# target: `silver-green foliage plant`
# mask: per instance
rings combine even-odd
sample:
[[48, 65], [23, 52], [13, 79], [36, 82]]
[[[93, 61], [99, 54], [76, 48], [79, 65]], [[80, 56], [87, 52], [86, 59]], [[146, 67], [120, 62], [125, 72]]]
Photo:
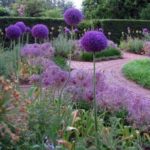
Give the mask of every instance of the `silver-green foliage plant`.
[[143, 48], [144, 43], [143, 40], [141, 40], [137, 38], [133, 39], [131, 37], [128, 41], [129, 51], [136, 53], [141, 53]]
[[5, 52], [1, 52], [0, 57], [0, 75], [7, 77], [11, 77], [11, 75], [15, 72], [15, 68], [14, 63], [15, 65], [14, 60], [15, 62], [14, 53], [13, 51], [3, 51]]
[[60, 55], [64, 57], [67, 57], [70, 52], [71, 50], [72, 52], [75, 46], [75, 45], [73, 40], [69, 40], [65, 35], [61, 34], [58, 36], [58, 37], [53, 40], [53, 47], [55, 48], [56, 54], [56, 55]]

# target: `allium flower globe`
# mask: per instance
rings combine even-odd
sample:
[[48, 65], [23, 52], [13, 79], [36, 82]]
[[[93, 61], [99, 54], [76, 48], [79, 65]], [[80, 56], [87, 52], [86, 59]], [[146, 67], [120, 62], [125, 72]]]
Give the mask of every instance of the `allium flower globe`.
[[25, 26], [24, 22], [20, 22], [22, 21], [18, 22], [15, 24], [15, 25], [19, 27], [22, 33], [24, 33], [26, 30], [26, 24]]
[[36, 24], [38, 25], [33, 26], [32, 31], [32, 36], [35, 38], [42, 39], [46, 39], [48, 37], [49, 31], [48, 27], [46, 25], [40, 24]]
[[11, 25], [9, 26], [5, 29], [6, 33], [6, 37], [12, 40], [17, 39], [20, 37], [22, 32], [21, 31], [19, 27], [15, 25]]
[[66, 10], [64, 14], [64, 18], [65, 22], [69, 25], [74, 26], [78, 25], [82, 20], [83, 19], [83, 15], [82, 15], [81, 11], [77, 10], [79, 9], [74, 8], [70, 8]]
[[107, 39], [105, 35], [104, 34], [104, 33], [96, 31], [89, 31], [85, 33], [85, 34], [81, 39], [81, 44], [84, 49], [89, 52], [96, 52], [104, 50], [107, 46]]

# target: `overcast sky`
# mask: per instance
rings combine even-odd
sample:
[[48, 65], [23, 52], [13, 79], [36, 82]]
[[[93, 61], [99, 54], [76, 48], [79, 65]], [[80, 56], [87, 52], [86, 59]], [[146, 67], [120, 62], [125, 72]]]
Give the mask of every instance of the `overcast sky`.
[[73, 2], [76, 7], [80, 9], [82, 5], [82, 1], [84, 0], [69, 0]]

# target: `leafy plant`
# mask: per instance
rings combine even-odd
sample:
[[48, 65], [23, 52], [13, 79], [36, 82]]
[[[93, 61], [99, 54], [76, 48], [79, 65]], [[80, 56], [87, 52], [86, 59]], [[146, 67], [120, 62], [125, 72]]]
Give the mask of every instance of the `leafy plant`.
[[142, 50], [143, 52], [143, 47], [144, 41], [137, 38], [133, 39], [131, 38], [127, 41], [128, 43], [130, 53], [131, 52], [141, 54]]
[[56, 54], [57, 55], [63, 56], [64, 57], [68, 57], [66, 56], [70, 53], [69, 52], [73, 50], [74, 46], [74, 41], [72, 40], [68, 40], [67, 37], [62, 34], [59, 34], [59, 36], [53, 40], [53, 47], [55, 48]]
[[[96, 60], [107, 60], [121, 58], [121, 54], [120, 50], [119, 50], [115, 48], [107, 48], [107, 49], [101, 52], [96, 53]], [[93, 57], [91, 53], [89, 53], [83, 52], [81, 55], [81, 60], [88, 61], [92, 61], [93, 59]]]
[[47, 10], [43, 12], [42, 11], [42, 16], [52, 18], [62, 18], [62, 16], [63, 18], [62, 13], [60, 9], [50, 9], [52, 10]]
[[3, 51], [5, 52], [1, 52], [0, 59], [0, 75], [2, 75], [8, 78], [8, 77], [12, 77], [13, 74], [14, 76], [15, 70], [15, 65], [14, 61], [15, 63], [14, 52], [12, 51]]

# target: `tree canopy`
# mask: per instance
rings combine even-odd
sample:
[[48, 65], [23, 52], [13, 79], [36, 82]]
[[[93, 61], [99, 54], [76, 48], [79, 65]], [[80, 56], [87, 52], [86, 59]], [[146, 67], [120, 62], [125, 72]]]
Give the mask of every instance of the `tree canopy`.
[[[83, 10], [85, 14], [86, 18], [100, 18], [105, 19], [103, 18], [120, 19], [129, 19], [131, 18], [138, 19], [140, 16], [141, 11], [149, 4], [148, 0], [84, 0], [83, 3]], [[89, 12], [90, 10], [90, 14]]]

